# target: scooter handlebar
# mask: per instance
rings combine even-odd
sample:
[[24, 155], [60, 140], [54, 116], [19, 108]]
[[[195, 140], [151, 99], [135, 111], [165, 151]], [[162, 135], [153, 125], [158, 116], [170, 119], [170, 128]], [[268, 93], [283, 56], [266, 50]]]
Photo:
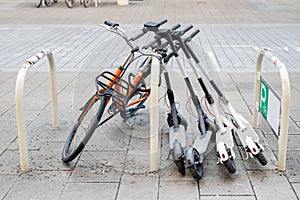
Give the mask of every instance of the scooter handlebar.
[[190, 25], [188, 26], [182, 30], [180, 31], [180, 35], [183, 35], [188, 31], [193, 28], [193, 25]]

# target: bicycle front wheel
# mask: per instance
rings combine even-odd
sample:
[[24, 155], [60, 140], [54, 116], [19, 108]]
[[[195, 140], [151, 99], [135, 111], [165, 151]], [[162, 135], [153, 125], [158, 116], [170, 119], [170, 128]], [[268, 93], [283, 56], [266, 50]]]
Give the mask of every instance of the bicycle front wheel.
[[65, 2], [68, 8], [72, 8], [73, 6], [74, 1], [73, 3], [73, 1], [75, 0], [65, 0]]
[[72, 130], [68, 137], [63, 149], [62, 156], [62, 160], [65, 162], [69, 162], [76, 158], [79, 154], [85, 147], [97, 127], [100, 120], [104, 112], [106, 104], [104, 97], [99, 98], [94, 96], [89, 99], [85, 106], [83, 107], [82, 112], [79, 117], [77, 121], [73, 126]]
[[83, 0], [83, 3], [85, 8], [89, 7], [90, 3], [91, 0]]
[[41, 6], [42, 0], [35, 0], [35, 7], [37, 7], [37, 8]]

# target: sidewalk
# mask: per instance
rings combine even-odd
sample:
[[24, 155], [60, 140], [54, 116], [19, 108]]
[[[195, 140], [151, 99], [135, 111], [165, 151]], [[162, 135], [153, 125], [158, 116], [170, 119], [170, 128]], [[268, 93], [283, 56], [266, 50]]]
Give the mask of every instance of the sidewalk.
[[[300, 55], [300, 1], [266, 0], [238, 0], [234, 1], [208, 0], [170, 1], [158, 0], [131, 1], [129, 6], [120, 7], [110, 0], [104, 1], [97, 7], [85, 8], [77, 4], [73, 9], [68, 9], [62, 0], [48, 8], [35, 8], [32, 0], [8, 1], [0, 0], [0, 52], [0, 182], [0, 199], [6, 199], [129, 199], [206, 199], [260, 199], [300, 199], [300, 108], [299, 104], [300, 96]], [[278, 140], [261, 117], [258, 133], [269, 163], [263, 167], [254, 160], [245, 160], [245, 154], [237, 137], [235, 146], [237, 174], [229, 174], [223, 165], [215, 165], [216, 159], [214, 149], [208, 154], [204, 167], [204, 176], [198, 183], [188, 174], [184, 177], [179, 174], [174, 163], [168, 158], [168, 129], [166, 123], [166, 107], [164, 101], [160, 102], [161, 121], [160, 138], [160, 153], [159, 172], [149, 174], [149, 105], [133, 119], [134, 127], [128, 127], [121, 122], [119, 117], [114, 118], [96, 131], [87, 147], [78, 159], [66, 166], [61, 160], [61, 151], [79, 107], [94, 91], [93, 79], [102, 69], [112, 64], [109, 60], [114, 53], [123, 47], [119, 44], [109, 52], [109, 43], [118, 41], [96, 25], [107, 19], [121, 23], [123, 28], [133, 34], [147, 21], [157, 21], [167, 17], [169, 25], [177, 23], [192, 24], [201, 31], [195, 47], [204, 65], [214, 72], [219, 71], [218, 80], [236, 110], [252, 122], [254, 75], [256, 58], [261, 47], [267, 47], [286, 64], [289, 73], [291, 85], [291, 103], [286, 173], [277, 173]], [[30, 163], [30, 173], [20, 173], [20, 167], [15, 110], [15, 84], [17, 72], [22, 62], [44, 48], [53, 50], [57, 69], [57, 85], [59, 109], [59, 128], [55, 129], [51, 128], [51, 112], [48, 65], [45, 59], [30, 70], [26, 79], [24, 104]], [[189, 127], [187, 131], [189, 140], [197, 130], [196, 121], [186, 110], [185, 106], [188, 96], [180, 75], [176, 71], [176, 65], [172, 66], [174, 88], [184, 116], [188, 116]], [[281, 88], [276, 68], [267, 59], [264, 63], [265, 77], [280, 95]], [[208, 55], [215, 55], [218, 62], [208, 63]], [[166, 90], [163, 83], [160, 96]], [[199, 97], [204, 95], [199, 91]]]

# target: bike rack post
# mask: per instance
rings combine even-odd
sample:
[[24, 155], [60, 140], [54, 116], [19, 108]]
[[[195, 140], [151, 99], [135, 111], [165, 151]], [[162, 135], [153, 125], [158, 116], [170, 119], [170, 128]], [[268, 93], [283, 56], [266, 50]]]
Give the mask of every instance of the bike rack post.
[[158, 95], [158, 91], [160, 68], [160, 64], [158, 58], [154, 57], [153, 57], [152, 61], [151, 72], [151, 85], [150, 106], [150, 171], [153, 172], [158, 170], [158, 157], [159, 153], [158, 142], [159, 120], [159, 110], [158, 99], [159, 101]]
[[129, 0], [117, 0], [117, 5], [122, 5], [120, 6], [128, 5], [129, 4]]
[[254, 114], [253, 127], [256, 128], [258, 127], [258, 115], [259, 109], [260, 89], [261, 71], [262, 65], [262, 61], [264, 56], [267, 58], [276, 66], [280, 73], [282, 88], [281, 111], [280, 128], [279, 141], [278, 164], [278, 172], [285, 172], [286, 156], [287, 143], [288, 135], [289, 113], [290, 103], [290, 83], [288, 73], [286, 68], [284, 64], [275, 56], [266, 49], [261, 49], [257, 59], [256, 65], [255, 84]]
[[51, 94], [52, 92], [52, 124], [53, 128], [58, 128], [57, 107], [57, 99], [55, 70], [55, 66], [52, 51], [45, 49], [31, 57], [23, 63], [18, 73], [16, 83], [15, 97], [16, 105], [16, 113], [18, 132], [19, 147], [21, 166], [21, 172], [28, 172], [28, 157], [27, 142], [26, 137], [25, 126], [23, 110], [24, 86], [27, 71], [36, 63], [40, 60], [47, 55], [50, 68]]

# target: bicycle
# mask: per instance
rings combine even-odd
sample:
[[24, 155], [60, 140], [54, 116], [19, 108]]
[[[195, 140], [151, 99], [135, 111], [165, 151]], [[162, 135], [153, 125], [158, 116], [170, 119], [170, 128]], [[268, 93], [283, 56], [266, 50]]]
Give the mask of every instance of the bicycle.
[[[75, 2], [75, 0], [65, 0], [65, 4], [66, 4], [68, 8], [72, 8]], [[82, 6], [82, 3], [83, 5], [82, 0], [79, 0], [79, 2]]]
[[44, 1], [46, 6], [50, 7], [52, 5], [52, 1], [55, 3], [59, 2], [57, 1], [59, 0], [35, 0], [35, 5], [38, 9], [41, 5], [42, 3], [42, 1]]
[[[150, 89], [146, 85], [145, 79], [150, 73], [151, 59], [153, 56], [160, 57], [157, 53], [142, 53], [139, 48], [134, 46], [128, 38], [123, 30], [119, 26], [119, 24], [106, 21], [102, 26], [108, 30], [122, 37], [131, 49], [130, 53], [127, 56], [122, 65], [117, 68], [114, 73], [108, 71], [104, 71], [95, 78], [96, 89], [96, 93], [92, 95], [81, 109], [81, 112], [71, 131], [63, 148], [62, 159], [65, 162], [69, 162], [77, 157], [87, 144], [96, 129], [118, 114], [126, 121], [130, 117], [134, 115], [138, 110], [144, 108], [144, 103], [147, 99], [150, 93]], [[131, 73], [128, 76], [126, 81], [125, 79], [125, 73], [130, 65], [138, 58], [142, 57], [146, 57], [140, 66], [139, 72], [135, 75]], [[140, 54], [136, 58], [135, 56], [136, 52]], [[107, 116], [103, 117], [105, 113]]]

